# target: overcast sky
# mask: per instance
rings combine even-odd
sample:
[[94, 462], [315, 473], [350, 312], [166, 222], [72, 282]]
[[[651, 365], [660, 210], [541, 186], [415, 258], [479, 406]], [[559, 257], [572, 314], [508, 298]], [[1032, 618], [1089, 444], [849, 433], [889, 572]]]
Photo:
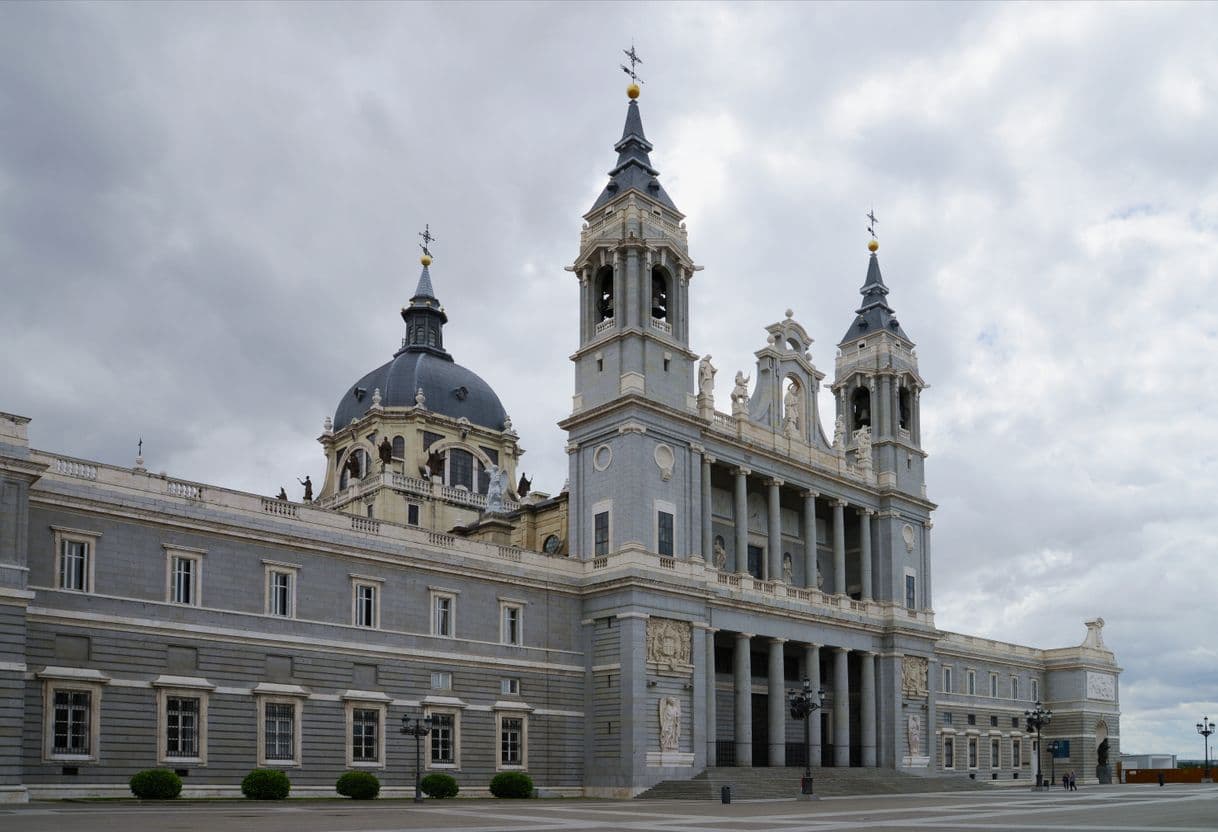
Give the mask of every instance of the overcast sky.
[[270, 495], [307, 473], [322, 480], [321, 425], [349, 384], [390, 357], [404, 333], [398, 312], [418, 280], [416, 234], [427, 222], [438, 239], [431, 279], [450, 316], [445, 344], [496, 389], [529, 451], [521, 463], [539, 490], [557, 492], [567, 473], [559, 420], [569, 412], [578, 325], [573, 261], [582, 217], [604, 185], [626, 109], [620, 50], [634, 42], [644, 60], [642, 114], [664, 185], [688, 220], [691, 255], [706, 268], [691, 282], [692, 349], [714, 354], [721, 381], [744, 367], [788, 306], [814, 337], [813, 362], [831, 375], [835, 345], [850, 324], [867, 264], [864, 212], [875, 206], [889, 299], [919, 350], [929, 496], [939, 504], [934, 529], [936, 623], [942, 628], [1044, 647], [1080, 644], [1084, 619], [1100, 614], [1121, 666], [1122, 750], [1202, 756], [1194, 722], [1218, 711], [1216, 470], [1218, 319], [1218, 5], [436, 4], [4, 4], [0, 5], [0, 409], [29, 416], [35, 447], [128, 466], [142, 436], [149, 470]]

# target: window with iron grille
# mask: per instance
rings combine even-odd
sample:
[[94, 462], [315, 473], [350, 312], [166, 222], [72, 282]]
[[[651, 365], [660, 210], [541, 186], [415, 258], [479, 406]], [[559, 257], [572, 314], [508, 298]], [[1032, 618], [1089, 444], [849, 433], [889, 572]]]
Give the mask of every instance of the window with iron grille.
[[455, 763], [455, 717], [451, 714], [432, 714], [431, 747], [431, 763], [436, 764], [450, 765]]
[[91, 692], [87, 691], [66, 689], [56, 689], [54, 693], [53, 753], [58, 754], [87, 756], [91, 753], [90, 740]]
[[608, 555], [609, 545], [609, 512], [600, 512], [595, 515], [594, 520], [594, 527], [595, 541], [594, 552], [596, 556]]
[[265, 703], [264, 741], [265, 759], [277, 761], [291, 761], [295, 759], [295, 705], [288, 703]]
[[500, 763], [505, 766], [522, 766], [524, 733], [523, 719], [518, 717], [502, 717], [500, 734], [501, 754]]
[[165, 699], [166, 737], [165, 757], [174, 758], [197, 758], [199, 754], [199, 733], [200, 699], [196, 697], [180, 697], [170, 696]]
[[379, 710], [368, 708], [355, 708], [352, 712], [352, 760], [356, 762], [378, 762], [380, 758], [379, 753]]

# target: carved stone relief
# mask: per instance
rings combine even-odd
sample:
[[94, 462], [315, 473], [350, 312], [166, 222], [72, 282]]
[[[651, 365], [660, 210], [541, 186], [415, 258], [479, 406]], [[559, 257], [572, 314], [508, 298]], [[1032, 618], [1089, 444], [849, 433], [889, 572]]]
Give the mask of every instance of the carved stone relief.
[[907, 735], [909, 754], [913, 758], [921, 755], [922, 725], [922, 721], [920, 715], [912, 714], [907, 717]]
[[1086, 684], [1087, 698], [1105, 701], [1116, 701], [1115, 684], [1115, 678], [1109, 674], [1087, 671], [1086, 676]]
[[666, 444], [661, 443], [656, 446], [653, 455], [655, 462], [661, 473], [662, 480], [667, 482], [671, 479], [675, 460], [675, 456], [671, 447]]
[[913, 553], [916, 544], [915, 531], [911, 524], [905, 523], [901, 530], [901, 535], [908, 553]]
[[661, 752], [678, 751], [681, 731], [681, 723], [682, 709], [680, 700], [674, 696], [661, 697], [658, 704], [660, 732], [659, 740]]
[[683, 670], [691, 668], [691, 627], [689, 622], [653, 617], [648, 619], [646, 636], [647, 661], [669, 670]]
[[902, 659], [902, 692], [906, 697], [915, 698], [926, 698], [928, 691], [927, 683], [928, 677], [928, 661], [925, 657], [907, 656]]

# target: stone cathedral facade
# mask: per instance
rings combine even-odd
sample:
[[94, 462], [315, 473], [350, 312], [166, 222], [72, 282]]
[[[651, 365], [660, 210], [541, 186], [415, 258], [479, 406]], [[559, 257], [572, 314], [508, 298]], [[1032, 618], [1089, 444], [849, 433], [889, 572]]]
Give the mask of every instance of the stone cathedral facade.
[[[690, 342], [690, 300], [699, 283], [683, 216], [658, 180], [633, 87], [616, 163], [584, 221], [570, 275], [580, 286], [572, 409], [565, 421], [570, 480], [556, 496], [532, 491], [517, 469], [521, 439], [491, 386], [450, 354], [429, 255], [403, 317], [406, 334], [389, 359], [344, 391], [320, 438], [327, 467], [312, 501], [275, 499], [120, 466], [29, 448], [26, 418], [0, 413], [0, 799], [124, 793], [131, 773], [157, 765], [180, 770], [189, 794], [234, 794], [243, 774], [261, 765], [288, 769], [297, 794], [331, 794], [336, 776], [351, 768], [375, 771], [392, 795], [413, 783], [414, 744], [397, 732], [403, 715], [430, 714], [436, 726], [423, 745], [424, 767], [454, 773], [466, 793], [480, 793], [497, 770], [527, 769], [544, 794], [628, 796], [663, 780], [689, 778], [709, 766], [803, 766], [858, 766], [996, 780], [1033, 779], [1041, 754], [1021, 717], [1039, 699], [1055, 712], [1043, 741], [1059, 740], [1058, 764], [1094, 781], [1098, 764], [1119, 752], [1118, 668], [1095, 619], [1078, 646], [1038, 649], [938, 630], [932, 603], [931, 511], [921, 439], [922, 377], [915, 346], [892, 310], [873, 240], [857, 310], [845, 311], [831, 379], [812, 362], [811, 337], [790, 314], [764, 327], [753, 370], [727, 379]], [[826, 693], [806, 747], [785, 697], [806, 678]], [[818, 391], [828, 384], [835, 412], [819, 413]], [[715, 410], [714, 390], [730, 391], [730, 412]]]

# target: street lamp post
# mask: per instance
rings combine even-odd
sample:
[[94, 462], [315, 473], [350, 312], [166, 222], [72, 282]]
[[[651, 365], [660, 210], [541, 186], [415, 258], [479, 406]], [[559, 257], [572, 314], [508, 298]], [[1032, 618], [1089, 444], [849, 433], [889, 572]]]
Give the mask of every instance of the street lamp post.
[[1208, 744], [1209, 737], [1215, 732], [1215, 723], [1210, 721], [1206, 715], [1202, 721], [1196, 724], [1196, 728], [1198, 733], [1203, 736], [1205, 745], [1204, 782], [1212, 782], [1210, 767], [1210, 762]]
[[402, 716], [402, 723], [401, 734], [409, 736], [413, 736], [416, 742], [415, 793], [413, 800], [416, 803], [422, 803], [423, 799], [421, 791], [421, 756], [420, 747], [422, 738], [430, 733], [432, 726], [432, 719], [430, 715], [423, 717], [412, 717], [407, 714]]
[[1041, 762], [1042, 757], [1041, 744], [1041, 729], [1052, 720], [1052, 711], [1044, 707], [1041, 702], [1037, 701], [1034, 708], [1030, 710], [1026, 710], [1024, 715], [1028, 732], [1035, 731], [1037, 738], [1037, 760], [1036, 787], [1040, 788], [1043, 784], [1043, 770]]
[[805, 721], [805, 772], [801, 782], [801, 794], [810, 798], [814, 797], [811, 769], [811, 722], [814, 713], [822, 708], [825, 693], [823, 689], [813, 691], [810, 679], [804, 678], [801, 691], [788, 691], [790, 712], [793, 719]]

